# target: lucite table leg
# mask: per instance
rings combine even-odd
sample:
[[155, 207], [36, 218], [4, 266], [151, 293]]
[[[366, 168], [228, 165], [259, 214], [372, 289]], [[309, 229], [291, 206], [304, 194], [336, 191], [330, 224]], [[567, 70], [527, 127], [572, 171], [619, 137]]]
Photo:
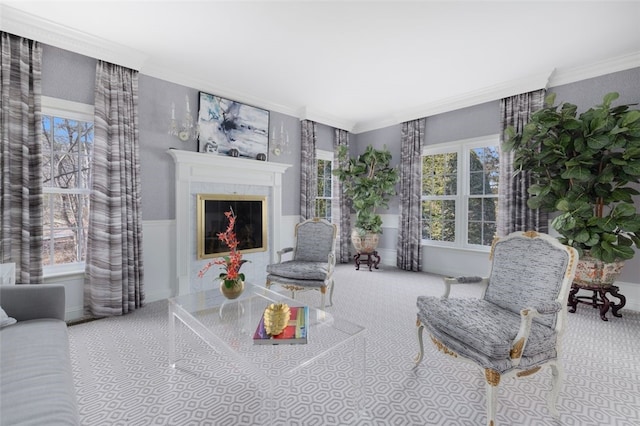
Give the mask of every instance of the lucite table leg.
[[176, 320], [173, 305], [169, 303], [168, 333], [169, 335], [169, 363], [172, 368], [176, 369], [176, 329], [175, 322]]

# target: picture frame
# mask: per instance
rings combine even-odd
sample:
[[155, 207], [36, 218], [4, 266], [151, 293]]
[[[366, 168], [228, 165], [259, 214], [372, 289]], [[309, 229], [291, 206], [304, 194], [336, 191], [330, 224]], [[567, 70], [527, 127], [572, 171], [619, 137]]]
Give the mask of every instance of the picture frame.
[[199, 132], [198, 143], [198, 152], [262, 160], [266, 161], [269, 150], [269, 111], [200, 91], [198, 121]]

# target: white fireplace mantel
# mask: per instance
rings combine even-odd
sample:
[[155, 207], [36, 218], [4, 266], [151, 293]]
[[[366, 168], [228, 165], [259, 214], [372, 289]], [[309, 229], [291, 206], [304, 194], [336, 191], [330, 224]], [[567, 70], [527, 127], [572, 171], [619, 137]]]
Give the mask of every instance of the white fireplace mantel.
[[[282, 215], [282, 175], [292, 165], [224, 156], [173, 149], [169, 149], [167, 153], [173, 157], [175, 164], [176, 190], [175, 194], [177, 278], [177, 286], [173, 290], [179, 294], [193, 292], [191, 266], [196, 260], [193, 254], [193, 235], [195, 231], [195, 217], [191, 217], [194, 211], [192, 186], [196, 185], [205, 186], [231, 188], [235, 185], [269, 187], [268, 216], [268, 229], [270, 237], [267, 243], [271, 263], [275, 261], [275, 253], [281, 242], [279, 232]], [[211, 192], [217, 192], [215, 188]]]

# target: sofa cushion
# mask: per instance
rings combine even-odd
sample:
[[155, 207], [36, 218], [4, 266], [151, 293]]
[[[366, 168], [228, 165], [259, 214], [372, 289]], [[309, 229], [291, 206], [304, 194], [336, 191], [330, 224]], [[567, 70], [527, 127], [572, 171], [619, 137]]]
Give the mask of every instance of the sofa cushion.
[[16, 323], [16, 319], [8, 316], [4, 310], [0, 307], [0, 328], [3, 328], [9, 325], [15, 324]]
[[2, 384], [0, 394], [0, 425], [79, 425], [79, 420], [70, 357], [66, 322], [55, 319], [39, 319], [37, 320], [21, 321], [0, 331], [0, 380]]

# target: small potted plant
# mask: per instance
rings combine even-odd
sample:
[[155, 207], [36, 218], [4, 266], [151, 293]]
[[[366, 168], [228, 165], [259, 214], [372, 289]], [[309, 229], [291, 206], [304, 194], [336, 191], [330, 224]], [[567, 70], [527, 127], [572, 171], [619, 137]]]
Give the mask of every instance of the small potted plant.
[[220, 290], [223, 295], [230, 299], [234, 299], [240, 296], [244, 290], [244, 283], [245, 277], [244, 273], [239, 272], [242, 265], [248, 261], [242, 258], [242, 253], [236, 249], [239, 243], [234, 229], [236, 220], [236, 217], [232, 209], [224, 214], [229, 222], [226, 230], [217, 234], [218, 238], [228, 246], [230, 250], [229, 255], [208, 262], [198, 273], [198, 278], [203, 278], [207, 271], [214, 265], [218, 265], [223, 267], [224, 271], [220, 273], [218, 278], [221, 280], [220, 286]]
[[602, 104], [589, 109], [577, 116], [577, 106], [568, 102], [554, 107], [555, 95], [547, 97], [545, 107], [534, 113], [521, 132], [507, 131], [507, 149], [514, 149], [514, 162], [517, 172], [529, 171], [535, 184], [529, 187], [528, 207], [558, 213], [550, 225], [561, 235], [560, 242], [578, 249], [580, 256], [575, 282], [591, 285], [611, 285], [620, 273], [625, 260], [631, 259], [635, 254], [634, 247], [640, 247], [640, 215], [633, 197], [640, 194], [636, 188], [640, 178], [640, 112], [629, 105], [612, 106], [612, 102], [620, 96], [617, 92], [605, 95]]
[[375, 149], [370, 145], [366, 147], [365, 152], [354, 158], [348, 158], [348, 149], [342, 145], [339, 149], [338, 158], [342, 161], [348, 160], [343, 168], [336, 168], [333, 172], [344, 185], [345, 194], [352, 202], [352, 206], [356, 214], [356, 220], [351, 239], [358, 253], [372, 253], [377, 247], [379, 236], [382, 232], [382, 220], [377, 211], [380, 208], [387, 207], [390, 197], [395, 194], [395, 187], [399, 178], [397, 169], [390, 166], [392, 155], [385, 145], [381, 150]]

